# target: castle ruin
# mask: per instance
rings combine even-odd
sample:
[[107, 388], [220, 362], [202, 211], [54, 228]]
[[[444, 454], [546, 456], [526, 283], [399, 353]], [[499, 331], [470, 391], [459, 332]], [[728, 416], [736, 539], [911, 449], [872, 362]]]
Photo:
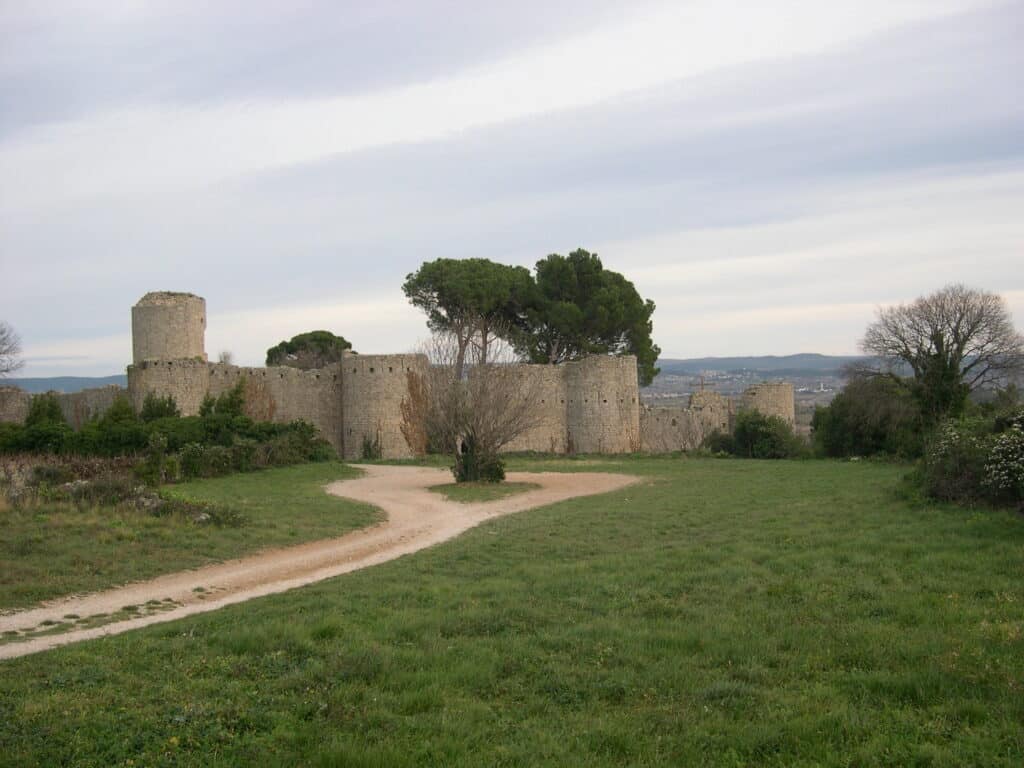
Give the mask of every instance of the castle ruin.
[[[291, 367], [245, 367], [209, 362], [205, 350], [206, 300], [190, 293], [154, 292], [145, 295], [131, 310], [133, 361], [129, 367], [127, 395], [138, 412], [148, 394], [173, 397], [183, 415], [195, 415], [207, 395], [215, 397], [243, 383], [247, 414], [256, 419], [281, 423], [301, 419], [314, 424], [344, 459], [360, 459], [367, 443], [378, 447], [383, 458], [413, 458], [424, 449], [409, 437], [414, 433], [406, 422], [412, 401], [415, 377], [425, 375], [429, 364], [426, 356], [417, 354], [373, 355], [346, 353], [340, 362], [319, 369], [303, 370]], [[537, 423], [508, 446], [507, 451], [614, 454], [639, 451], [660, 452], [695, 449], [711, 431], [728, 431], [738, 410], [753, 409], [794, 422], [794, 391], [789, 383], [762, 383], [748, 389], [737, 402], [711, 392], [694, 392], [688, 408], [643, 406], [640, 401], [635, 357], [594, 356], [560, 365], [520, 365], [517, 374], [524, 377], [524, 390], [536, 396]], [[104, 411], [125, 390], [114, 386], [58, 396], [66, 420], [76, 428]], [[24, 422], [31, 396], [20, 389], [0, 387], [0, 421]]]

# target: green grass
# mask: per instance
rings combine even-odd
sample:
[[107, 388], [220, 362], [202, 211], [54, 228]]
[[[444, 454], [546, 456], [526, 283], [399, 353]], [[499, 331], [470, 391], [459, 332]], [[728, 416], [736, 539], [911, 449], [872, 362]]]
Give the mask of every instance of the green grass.
[[504, 498], [540, 488], [537, 483], [513, 482], [490, 483], [486, 482], [474, 482], [454, 483], [431, 486], [430, 491], [442, 494], [449, 500], [464, 503], [487, 502]]
[[[862, 463], [627, 459], [592, 466], [642, 473], [650, 482], [600, 497], [575, 500], [491, 521], [444, 545], [314, 586], [134, 632], [0, 664], [0, 761], [13, 765], [414, 766], [678, 766], [1018, 766], [1024, 762], [1024, 520], [1009, 513], [911, 505], [896, 496], [901, 467]], [[563, 463], [522, 461], [517, 468], [555, 468]]]
[[330, 481], [358, 476], [358, 470], [338, 463], [317, 463], [196, 481], [169, 487], [164, 492], [178, 498], [214, 503], [242, 516], [242, 524], [236, 527], [197, 524], [180, 515], [157, 517], [129, 508], [94, 508], [81, 511], [69, 505], [48, 505], [22, 510], [0, 510], [0, 608], [24, 607], [56, 596], [89, 591], [227, 559], [268, 547], [286, 545], [338, 535], [375, 521], [379, 514], [368, 506], [326, 495], [321, 487]]

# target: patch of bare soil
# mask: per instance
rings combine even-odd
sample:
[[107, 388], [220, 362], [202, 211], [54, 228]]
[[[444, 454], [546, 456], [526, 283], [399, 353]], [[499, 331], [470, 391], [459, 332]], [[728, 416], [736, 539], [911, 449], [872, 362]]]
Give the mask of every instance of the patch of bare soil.
[[93, 594], [56, 599], [29, 609], [0, 616], [0, 659], [21, 656], [88, 639], [110, 635], [219, 608], [269, 594], [278, 593], [391, 560], [447, 540], [488, 519], [572, 498], [609, 492], [638, 481], [638, 477], [605, 473], [509, 473], [508, 481], [538, 484], [538, 489], [489, 502], [463, 503], [450, 501], [427, 488], [450, 481], [450, 473], [443, 469], [376, 465], [363, 467], [364, 477], [332, 483], [325, 488], [329, 493], [373, 504], [386, 512], [386, 522], [339, 537], [281, 549], [267, 550], [251, 556], [193, 570], [175, 573]]

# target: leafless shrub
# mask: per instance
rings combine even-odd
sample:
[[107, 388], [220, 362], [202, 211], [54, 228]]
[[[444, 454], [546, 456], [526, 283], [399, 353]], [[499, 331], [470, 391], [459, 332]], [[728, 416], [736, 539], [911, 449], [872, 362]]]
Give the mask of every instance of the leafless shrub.
[[[500, 466], [499, 453], [514, 440], [541, 423], [541, 415], [537, 407], [540, 397], [540, 382], [527, 367], [510, 362], [495, 362], [508, 359], [515, 354], [490, 341], [486, 362], [478, 359], [471, 349], [469, 362], [459, 376], [459, 361], [464, 359], [465, 350], [452, 334], [436, 333], [421, 347], [431, 363], [422, 383], [421, 399], [425, 408], [424, 428], [430, 444], [455, 457], [457, 479], [466, 479], [457, 470], [469, 459], [482, 466]], [[476, 479], [470, 470], [468, 479]]]
[[0, 377], [6, 376], [20, 369], [24, 363], [19, 357], [21, 350], [20, 338], [11, 326], [4, 322], [0, 321]]

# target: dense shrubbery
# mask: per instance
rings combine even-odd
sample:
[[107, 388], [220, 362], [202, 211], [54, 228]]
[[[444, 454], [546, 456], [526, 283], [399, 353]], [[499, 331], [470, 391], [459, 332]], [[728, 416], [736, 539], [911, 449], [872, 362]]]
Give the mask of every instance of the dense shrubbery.
[[920, 472], [923, 489], [930, 496], [937, 499], [968, 503], [983, 501], [1000, 504], [1024, 504], [1024, 408], [995, 417], [978, 417], [947, 421], [939, 426], [928, 441]]
[[172, 398], [147, 397], [141, 417], [136, 415], [126, 398], [118, 398], [102, 416], [89, 422], [76, 432], [65, 423], [56, 398], [50, 395], [33, 398], [30, 418], [25, 425], [0, 424], [0, 453], [44, 453], [65, 456], [144, 457], [135, 470], [138, 476], [151, 484], [191, 477], [208, 477], [272, 466], [327, 460], [335, 456], [333, 449], [309, 423], [298, 421], [288, 424], [256, 422], [244, 415], [244, 397], [242, 387], [238, 386], [216, 398], [206, 397], [198, 416], [181, 417]]
[[457, 452], [455, 464], [452, 469], [456, 482], [502, 482], [505, 478], [505, 468], [504, 461], [499, 457], [488, 452], [478, 451], [472, 440], [467, 439], [462, 443], [461, 450]]
[[802, 440], [794, 434], [792, 427], [782, 418], [775, 416], [767, 416], [757, 411], [743, 411], [737, 415], [732, 434], [714, 432], [705, 439], [702, 445], [703, 448], [717, 454], [723, 453], [744, 458], [769, 459], [795, 458], [806, 454], [806, 448]]
[[836, 457], [884, 455], [907, 459], [921, 456], [923, 449], [923, 424], [918, 403], [910, 386], [906, 381], [892, 376], [863, 377], [857, 376], [852, 378], [842, 392], [835, 396], [830, 405], [816, 407], [812, 422], [813, 445], [820, 455]]

